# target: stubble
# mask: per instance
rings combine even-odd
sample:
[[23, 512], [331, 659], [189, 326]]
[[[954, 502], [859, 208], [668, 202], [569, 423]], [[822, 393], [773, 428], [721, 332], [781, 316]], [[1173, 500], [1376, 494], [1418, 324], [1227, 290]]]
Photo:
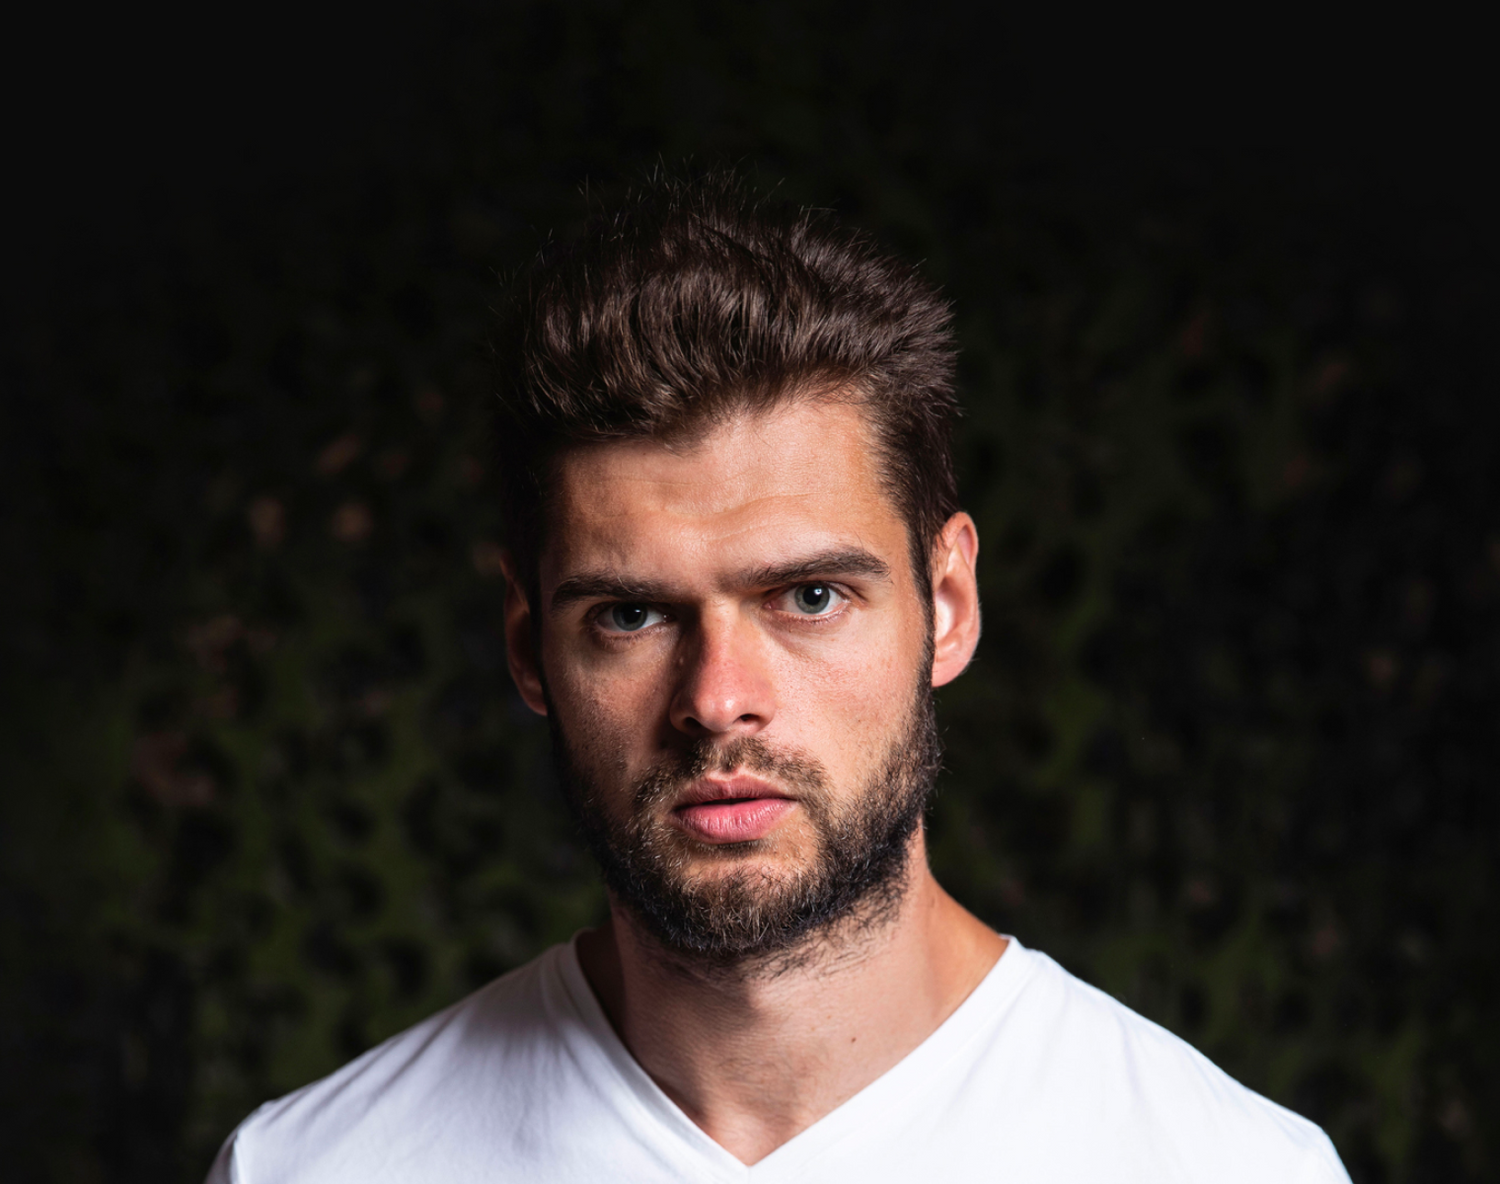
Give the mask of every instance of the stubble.
[[[637, 917], [665, 955], [690, 970], [780, 973], [817, 952], [879, 926], [897, 913], [907, 887], [910, 843], [928, 804], [942, 760], [930, 686], [923, 680], [909, 700], [906, 716], [872, 775], [857, 794], [836, 794], [824, 767], [807, 753], [778, 750], [754, 736], [719, 745], [705, 740], [665, 757], [634, 785], [626, 818], [611, 817], [604, 796], [583, 771], [576, 751], [558, 727], [556, 711], [549, 714], [554, 751], [569, 807], [615, 898]], [[707, 774], [745, 771], [773, 781], [796, 799], [807, 821], [808, 849], [796, 860], [781, 859], [777, 838], [717, 846], [692, 840], [669, 821], [669, 811], [687, 785]]]

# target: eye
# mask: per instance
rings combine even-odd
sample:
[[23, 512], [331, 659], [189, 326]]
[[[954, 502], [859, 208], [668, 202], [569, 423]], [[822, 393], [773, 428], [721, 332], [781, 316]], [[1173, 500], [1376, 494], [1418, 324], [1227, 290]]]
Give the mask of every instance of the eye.
[[608, 606], [596, 618], [599, 625], [605, 632], [618, 633], [633, 633], [664, 620], [664, 615], [661, 611], [642, 604], [621, 603]]
[[800, 585], [791, 591], [790, 600], [795, 611], [804, 615], [826, 615], [843, 601], [842, 595], [829, 585], [815, 583]]

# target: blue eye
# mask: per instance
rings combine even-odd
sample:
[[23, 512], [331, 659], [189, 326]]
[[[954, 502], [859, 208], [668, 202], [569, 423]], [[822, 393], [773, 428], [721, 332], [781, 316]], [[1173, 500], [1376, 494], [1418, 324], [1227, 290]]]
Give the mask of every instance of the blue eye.
[[794, 590], [792, 598], [798, 611], [808, 615], [816, 615], [826, 613], [836, 602], [837, 593], [830, 586], [818, 584], [801, 585]]
[[662, 619], [662, 613], [645, 605], [625, 603], [610, 606], [599, 618], [606, 631], [625, 632], [636, 632]]

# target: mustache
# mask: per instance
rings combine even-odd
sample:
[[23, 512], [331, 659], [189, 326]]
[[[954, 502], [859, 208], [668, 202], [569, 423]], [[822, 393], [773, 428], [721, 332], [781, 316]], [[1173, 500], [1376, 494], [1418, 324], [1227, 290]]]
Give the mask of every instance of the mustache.
[[757, 737], [742, 737], [725, 744], [704, 740], [662, 759], [638, 783], [632, 799], [637, 816], [672, 801], [686, 785], [712, 773], [728, 774], [739, 771], [751, 773], [779, 783], [803, 798], [820, 799], [827, 795], [830, 778], [821, 763], [805, 754], [779, 752]]

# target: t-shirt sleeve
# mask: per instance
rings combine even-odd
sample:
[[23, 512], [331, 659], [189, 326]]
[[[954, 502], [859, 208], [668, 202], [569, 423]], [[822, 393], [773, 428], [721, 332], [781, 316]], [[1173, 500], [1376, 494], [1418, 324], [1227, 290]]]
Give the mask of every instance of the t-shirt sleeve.
[[241, 1165], [237, 1150], [237, 1146], [240, 1132], [236, 1129], [223, 1144], [205, 1180], [205, 1184], [249, 1184], [248, 1178]]
[[1350, 1178], [1331, 1140], [1320, 1128], [1317, 1143], [1308, 1157], [1306, 1167], [1299, 1175], [1299, 1184], [1350, 1184]]

